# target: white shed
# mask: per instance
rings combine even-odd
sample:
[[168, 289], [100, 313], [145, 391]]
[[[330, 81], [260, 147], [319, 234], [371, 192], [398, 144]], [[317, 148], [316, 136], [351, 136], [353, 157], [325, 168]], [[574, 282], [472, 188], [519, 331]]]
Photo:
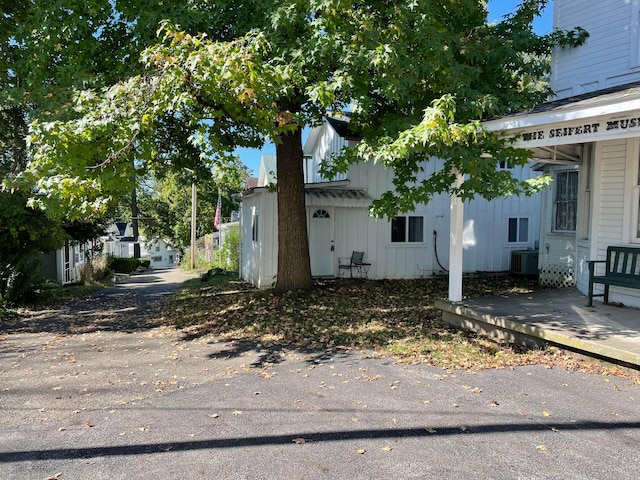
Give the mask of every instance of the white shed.
[[[336, 277], [341, 273], [340, 260], [350, 257], [353, 251], [365, 251], [364, 262], [372, 263], [367, 276], [372, 279], [392, 279], [426, 277], [444, 273], [448, 270], [450, 199], [445, 195], [436, 196], [428, 205], [421, 205], [413, 212], [387, 220], [375, 220], [367, 212], [373, 200], [392, 188], [391, 173], [381, 165], [370, 162], [352, 165], [347, 173], [331, 182], [322, 177], [319, 171], [321, 162], [344, 147], [352, 147], [359, 140], [348, 130], [348, 117], [330, 117], [321, 125], [312, 129], [304, 148], [307, 216], [312, 275], [319, 277]], [[464, 268], [466, 272], [498, 272], [509, 271], [512, 251], [534, 251], [538, 244], [541, 196], [531, 197], [516, 197], [491, 201], [473, 200], [466, 205], [464, 224]], [[267, 188], [275, 173], [275, 162], [272, 156], [264, 156], [258, 186], [242, 193], [241, 223], [243, 243], [242, 247], [241, 276], [258, 287], [271, 287], [277, 274], [277, 216], [276, 193]], [[514, 174], [522, 180], [539, 174], [528, 167], [515, 167]], [[420, 175], [428, 175], [442, 166], [442, 160], [435, 159], [424, 163], [425, 171]]]

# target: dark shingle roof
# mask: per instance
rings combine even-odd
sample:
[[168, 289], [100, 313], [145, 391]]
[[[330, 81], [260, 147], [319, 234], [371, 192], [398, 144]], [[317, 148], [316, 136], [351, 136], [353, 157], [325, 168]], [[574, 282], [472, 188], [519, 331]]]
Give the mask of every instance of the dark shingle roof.
[[348, 140], [360, 140], [363, 138], [358, 134], [351, 130], [349, 124], [351, 116], [348, 112], [343, 115], [339, 116], [327, 116], [326, 118], [328, 122], [337, 133], [342, 137]]
[[527, 111], [520, 112], [504, 116], [509, 118], [527, 115], [551, 112], [555, 111], [572, 109], [578, 107], [584, 108], [598, 104], [622, 101], [631, 96], [638, 96], [640, 93], [640, 81], [585, 93], [574, 96], [539, 104]]

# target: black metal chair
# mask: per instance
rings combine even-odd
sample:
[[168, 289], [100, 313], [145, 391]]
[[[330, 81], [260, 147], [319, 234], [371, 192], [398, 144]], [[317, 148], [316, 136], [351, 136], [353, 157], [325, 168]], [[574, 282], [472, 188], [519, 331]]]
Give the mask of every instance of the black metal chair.
[[371, 265], [372, 264], [363, 262], [364, 252], [353, 251], [351, 257], [339, 257], [339, 277], [342, 271], [350, 270], [349, 271], [350, 278], [354, 278], [354, 269], [356, 278], [368, 278], [368, 271]]

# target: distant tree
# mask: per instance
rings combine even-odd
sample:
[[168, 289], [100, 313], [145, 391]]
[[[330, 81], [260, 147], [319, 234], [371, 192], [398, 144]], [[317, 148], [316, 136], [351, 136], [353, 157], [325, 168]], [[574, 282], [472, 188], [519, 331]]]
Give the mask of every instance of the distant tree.
[[196, 178], [187, 171], [165, 174], [156, 178], [149, 178], [140, 190], [139, 196], [142, 231], [146, 238], [162, 238], [170, 241], [175, 247], [183, 249], [190, 245], [191, 221], [191, 185], [195, 180], [197, 191], [197, 218], [196, 222], [198, 236], [215, 231], [214, 220], [218, 197], [218, 188], [221, 192], [222, 204], [222, 217], [228, 219], [233, 211], [239, 209], [239, 203], [232, 195], [242, 190], [249, 170], [237, 158], [234, 163], [228, 162], [223, 170], [219, 170], [205, 178]]

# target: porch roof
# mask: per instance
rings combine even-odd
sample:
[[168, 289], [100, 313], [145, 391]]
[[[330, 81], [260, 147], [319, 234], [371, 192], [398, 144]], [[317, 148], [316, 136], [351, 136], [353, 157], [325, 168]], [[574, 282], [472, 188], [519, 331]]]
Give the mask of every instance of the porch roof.
[[367, 207], [372, 203], [366, 191], [358, 189], [336, 188], [307, 188], [305, 191], [306, 204], [310, 206], [323, 206], [346, 207]]
[[640, 82], [636, 82], [540, 104], [530, 110], [483, 122], [483, 127], [488, 131], [501, 132], [508, 137], [519, 136], [514, 146], [526, 148], [549, 147], [640, 136]]

